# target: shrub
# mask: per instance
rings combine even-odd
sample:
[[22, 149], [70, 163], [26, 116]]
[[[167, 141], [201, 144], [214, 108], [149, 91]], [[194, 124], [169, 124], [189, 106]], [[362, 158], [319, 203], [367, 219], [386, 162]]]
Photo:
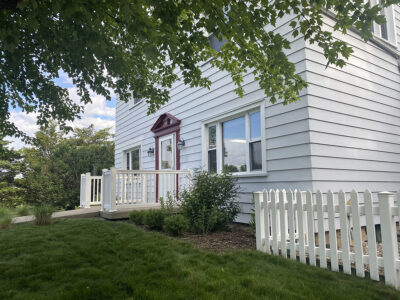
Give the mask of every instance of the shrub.
[[144, 223], [144, 219], [146, 212], [145, 210], [135, 210], [130, 213], [129, 218], [134, 224], [139, 225], [143, 225]]
[[172, 215], [165, 218], [164, 223], [164, 231], [171, 235], [175, 236], [179, 236], [183, 234], [182, 233], [188, 229], [188, 222], [186, 218], [182, 215], [175, 214], [177, 215]]
[[54, 211], [54, 209], [50, 204], [44, 203], [40, 205], [35, 207], [34, 209], [35, 223], [37, 225], [47, 225], [52, 223], [52, 214]]
[[16, 212], [18, 216], [26, 216], [30, 214], [31, 210], [29, 206], [24, 204], [21, 205], [16, 208]]
[[170, 192], [167, 193], [167, 198], [165, 201], [163, 197], [160, 197], [160, 205], [161, 209], [165, 214], [170, 215], [174, 213], [174, 205], [176, 202], [176, 200], [175, 200]]
[[147, 210], [144, 216], [144, 225], [148, 226], [151, 230], [162, 230], [164, 224], [165, 214], [162, 210]]
[[206, 172], [200, 172], [194, 179], [193, 187], [189, 190], [182, 193], [181, 198], [181, 205], [184, 213], [189, 223], [190, 230], [196, 233], [207, 233], [216, 230], [227, 229], [229, 224], [233, 222], [235, 218], [240, 211], [238, 202], [236, 200], [239, 188], [236, 184], [236, 178], [227, 173], [219, 174], [210, 174]]
[[12, 222], [12, 215], [9, 209], [1, 207], [0, 208], [0, 229], [4, 229], [10, 227], [10, 226]]

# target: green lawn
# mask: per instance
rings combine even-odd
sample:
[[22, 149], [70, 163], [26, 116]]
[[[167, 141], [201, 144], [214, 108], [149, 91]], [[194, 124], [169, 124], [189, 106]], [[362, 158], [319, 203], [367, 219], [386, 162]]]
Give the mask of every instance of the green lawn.
[[221, 255], [199, 250], [187, 243], [157, 233], [145, 231], [126, 223], [104, 221], [96, 219], [57, 220], [54, 225], [40, 227], [29, 224], [17, 225], [7, 230], [0, 230], [0, 299], [182, 299], [251, 299], [255, 298], [274, 299], [399, 299], [399, 293], [382, 284], [308, 266], [295, 262], [251, 251], [231, 252]]

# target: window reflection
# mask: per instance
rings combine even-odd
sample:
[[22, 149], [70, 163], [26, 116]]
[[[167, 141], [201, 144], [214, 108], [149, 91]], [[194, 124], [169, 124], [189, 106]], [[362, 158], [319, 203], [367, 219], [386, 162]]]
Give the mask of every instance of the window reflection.
[[224, 171], [231, 172], [242, 172], [246, 171], [246, 142], [245, 121], [245, 117], [241, 117], [228, 121], [222, 123], [223, 129], [223, 137]]
[[161, 141], [161, 169], [169, 169], [173, 168], [173, 157], [172, 144], [172, 140], [170, 139], [166, 139], [168, 140]]

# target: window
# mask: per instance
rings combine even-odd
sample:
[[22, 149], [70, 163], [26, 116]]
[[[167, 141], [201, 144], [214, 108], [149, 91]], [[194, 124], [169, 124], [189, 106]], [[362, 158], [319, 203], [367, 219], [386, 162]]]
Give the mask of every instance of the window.
[[175, 169], [175, 158], [176, 154], [175, 145], [175, 136], [176, 135], [172, 134], [171, 135], [165, 136], [159, 139], [159, 147], [160, 151], [159, 155], [160, 163], [160, 168], [161, 170], [166, 169]]
[[221, 48], [227, 41], [224, 37], [221, 41], [213, 34], [212, 34], [208, 37], [210, 44], [211, 48], [219, 52]]
[[216, 125], [212, 126], [211, 125], [208, 129], [208, 171], [211, 173], [216, 173], [217, 171], [217, 159], [216, 140]]
[[142, 98], [132, 98], [131, 100], [130, 98], [128, 105], [129, 103], [129, 108], [132, 108], [140, 104], [143, 100]]
[[223, 137], [223, 167], [224, 171], [231, 172], [244, 172], [247, 170], [246, 165], [246, 139], [245, 116], [230, 120], [222, 123]]
[[126, 152], [125, 153], [125, 162], [126, 170], [140, 170], [140, 163], [141, 153], [141, 149], [142, 148], [138, 147], [136, 148], [135, 148]]
[[207, 169], [210, 173], [224, 171], [232, 173], [238, 173], [261, 172], [266, 170], [263, 156], [263, 137], [262, 139], [263, 117], [259, 110], [260, 106], [255, 106], [258, 108], [251, 111], [238, 114], [230, 118], [225, 118], [220, 121], [210, 123], [205, 126], [206, 141], [204, 158]]
[[249, 114], [250, 122], [250, 139], [249, 143], [250, 147], [250, 171], [258, 170], [262, 170], [262, 160], [261, 137], [261, 120], [260, 111]]
[[[396, 43], [396, 36], [395, 32], [394, 17], [393, 8], [394, 7], [390, 6], [389, 7], [382, 9], [381, 14], [385, 16], [386, 18], [386, 23], [379, 25], [380, 24], [373, 23], [371, 30], [374, 35], [391, 43], [397, 46]], [[371, 6], [373, 6], [381, 3], [381, 1], [379, 0], [370, 0]]]

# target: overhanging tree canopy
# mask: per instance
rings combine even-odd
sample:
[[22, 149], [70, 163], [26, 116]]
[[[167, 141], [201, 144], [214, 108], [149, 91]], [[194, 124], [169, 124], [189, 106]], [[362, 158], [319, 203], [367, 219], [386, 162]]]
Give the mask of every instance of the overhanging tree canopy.
[[[90, 90], [109, 99], [112, 90], [118, 93], [120, 99], [126, 101], [131, 97], [145, 98], [149, 106], [149, 113], [154, 112], [169, 99], [168, 89], [178, 78], [174, 71], [180, 68], [183, 81], [190, 86], [210, 87], [210, 80], [202, 76], [199, 63], [213, 57], [211, 64], [230, 73], [239, 96], [243, 94], [242, 82], [244, 73], [252, 71], [272, 103], [278, 98], [287, 103], [298, 100], [299, 91], [307, 85], [299, 75], [295, 74], [295, 68], [282, 50], [290, 48], [289, 40], [276, 32], [263, 30], [267, 24], [275, 25], [284, 15], [293, 13], [293, 20], [290, 24], [293, 36], [302, 35], [312, 43], [317, 43], [323, 50], [328, 63], [342, 67], [352, 51], [344, 42], [334, 39], [331, 32], [325, 30], [322, 25], [323, 11], [327, 9], [337, 12], [335, 29], [344, 32], [353, 27], [359, 30], [364, 40], [371, 38], [371, 22], [383, 23], [385, 19], [379, 13], [383, 7], [400, 2], [399, 0], [380, 0], [381, 6], [372, 6], [364, 0], [307, 1], [303, 0], [249, 0], [245, 1], [211, 0], [134, 0], [119, 1], [77, 0], [0, 0], [0, 132], [5, 135], [24, 135], [10, 120], [10, 109], [18, 107], [27, 112], [38, 112], [38, 125], [45, 125], [53, 118], [63, 127], [82, 112], [82, 104], [90, 102]], [[60, 70], [64, 71], [78, 88], [82, 103], [73, 103], [66, 89], [56, 85], [52, 80], [58, 76]], [[218, 53], [211, 48], [206, 33], [228, 40]]]

